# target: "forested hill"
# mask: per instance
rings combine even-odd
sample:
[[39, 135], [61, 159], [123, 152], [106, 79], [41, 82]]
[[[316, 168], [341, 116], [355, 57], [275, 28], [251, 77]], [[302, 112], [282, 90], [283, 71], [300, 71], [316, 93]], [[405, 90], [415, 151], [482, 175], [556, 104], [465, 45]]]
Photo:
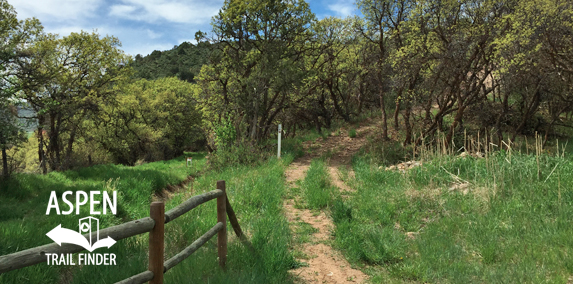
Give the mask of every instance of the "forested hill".
[[208, 58], [208, 54], [211, 44], [207, 42], [201, 42], [196, 45], [188, 42], [183, 42], [178, 46], [174, 46], [171, 50], [161, 51], [156, 50], [146, 56], [137, 55], [132, 65], [135, 71], [136, 77], [151, 80], [166, 77], [171, 77], [175, 76], [180, 79], [189, 82], [194, 82], [195, 75], [199, 73], [201, 66], [207, 63]]

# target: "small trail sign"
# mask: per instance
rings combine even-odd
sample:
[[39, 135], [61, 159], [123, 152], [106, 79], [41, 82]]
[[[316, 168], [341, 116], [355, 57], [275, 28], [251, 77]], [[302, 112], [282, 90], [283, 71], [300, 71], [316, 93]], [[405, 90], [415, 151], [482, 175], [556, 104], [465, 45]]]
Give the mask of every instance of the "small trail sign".
[[186, 159], [186, 163], [187, 167], [193, 166], [192, 165], [192, 157], [187, 157]]
[[278, 127], [278, 141], [277, 158], [279, 158], [280, 160], [281, 154], [281, 140], [282, 128], [282, 124], [279, 124]]

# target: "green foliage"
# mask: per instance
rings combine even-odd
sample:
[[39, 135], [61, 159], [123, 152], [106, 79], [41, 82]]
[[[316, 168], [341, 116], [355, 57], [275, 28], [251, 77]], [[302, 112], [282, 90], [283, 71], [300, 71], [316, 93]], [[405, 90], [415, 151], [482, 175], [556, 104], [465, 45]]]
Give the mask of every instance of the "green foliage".
[[294, 158], [302, 157], [304, 154], [304, 149], [302, 145], [302, 139], [299, 138], [301, 137], [293, 137], [295, 138], [290, 138], [282, 140], [281, 150], [282, 154], [290, 155]]
[[81, 127], [85, 120], [98, 115], [105, 105], [113, 101], [120, 84], [129, 77], [130, 68], [123, 68], [121, 64], [128, 61], [128, 57], [119, 49], [120, 43], [117, 38], [110, 36], [101, 37], [96, 33], [83, 32], [73, 33], [60, 39], [53, 35], [49, 35], [42, 39], [35, 42], [30, 48], [30, 59], [23, 63], [24, 68], [32, 73], [25, 75], [34, 79], [31, 84], [29, 81], [18, 95], [32, 107], [38, 118], [38, 136], [43, 137], [43, 130], [46, 129], [47, 139], [40, 142], [40, 151], [43, 152], [46, 145], [46, 155], [41, 154], [44, 165], [48, 162], [52, 170], [68, 168], [72, 160], [73, 146], [77, 138], [92, 129]]
[[214, 130], [215, 136], [216, 134], [215, 140], [215, 144], [218, 149], [224, 149], [228, 147], [236, 142], [236, 136], [237, 136], [235, 128], [232, 124], [231, 120], [227, 118], [223, 118], [219, 124], [215, 125]]
[[363, 156], [380, 165], [388, 166], [397, 164], [406, 161], [413, 159], [412, 154], [412, 147], [411, 145], [404, 147], [400, 142], [392, 140], [387, 141], [383, 141], [379, 139], [371, 140], [363, 150]]
[[176, 77], [181, 80], [191, 83], [195, 82], [195, 75], [199, 73], [202, 66], [208, 63], [210, 51], [213, 47], [209, 42], [200, 42], [195, 45], [188, 42], [184, 42], [177, 46], [174, 46], [172, 50], [160, 51], [156, 50], [147, 56], [143, 56], [139, 54], [135, 56], [134, 60], [130, 65], [135, 70], [134, 77], [152, 80], [168, 77]]
[[200, 127], [201, 115], [193, 98], [196, 86], [192, 84], [173, 78], [163, 78], [154, 81], [138, 80], [130, 84], [124, 85], [113, 103], [106, 106], [101, 116], [84, 122], [83, 126], [97, 129], [87, 134], [88, 140], [94, 140], [104, 149], [109, 151], [115, 161], [124, 164], [133, 164], [140, 159], [151, 161], [162, 159], [168, 159], [182, 154], [185, 149], [204, 138]]
[[0, 0], [0, 6], [0, 52], [0, 148], [2, 152], [2, 162], [0, 165], [2, 176], [6, 177], [11, 174], [12, 168], [8, 161], [7, 150], [23, 141], [24, 139], [23, 126], [17, 118], [17, 106], [18, 102], [15, 97], [16, 93], [22, 89], [22, 86], [30, 82], [21, 79], [26, 71], [18, 64], [27, 57], [28, 48], [34, 41], [36, 36], [41, 36], [43, 33], [43, 28], [37, 20], [33, 19], [27, 19], [23, 21], [18, 20], [14, 9], [6, 0]]
[[205, 125], [210, 131], [220, 121], [222, 112], [236, 125], [238, 138], [260, 142], [269, 135], [271, 127], [277, 124], [276, 118], [292, 100], [290, 94], [295, 91], [295, 86], [299, 84], [301, 78], [300, 69], [302, 62], [299, 57], [305, 54], [304, 43], [311, 35], [307, 26], [315, 19], [306, 2], [297, 0], [285, 2], [264, 0], [246, 2], [226, 1], [218, 14], [213, 19], [213, 32], [220, 40], [211, 65], [203, 67], [197, 79], [202, 91], [198, 94], [198, 99], [203, 106]]
[[210, 160], [213, 167], [216, 168], [224, 168], [233, 165], [257, 165], [268, 158], [269, 154], [263, 145], [259, 145], [247, 140], [237, 140], [237, 134], [234, 126], [229, 118], [223, 118], [220, 123], [214, 125], [216, 151], [212, 155]]
[[210, 159], [211, 164], [215, 169], [219, 169], [231, 166], [246, 165], [259, 165], [268, 159], [272, 155], [265, 146], [256, 144], [251, 141], [240, 140], [219, 148], [213, 153]]
[[348, 131], [348, 136], [351, 138], [355, 138], [357, 136], [356, 129], [352, 128]]
[[[319, 131], [322, 126], [330, 129], [333, 118], [339, 117], [348, 122], [356, 113], [361, 111], [362, 105], [360, 98], [355, 97], [360, 85], [364, 84], [365, 74], [362, 64], [363, 60], [360, 55], [363, 51], [358, 36], [353, 30], [356, 20], [352, 18], [343, 19], [328, 17], [312, 23], [311, 30], [316, 39], [307, 44], [313, 52], [305, 57], [306, 61], [303, 67], [304, 77], [300, 91], [303, 92], [296, 98], [306, 103], [296, 105], [297, 113], [315, 116], [314, 121]], [[350, 105], [349, 101], [357, 101]], [[319, 121], [318, 118], [322, 118], [324, 122]]]

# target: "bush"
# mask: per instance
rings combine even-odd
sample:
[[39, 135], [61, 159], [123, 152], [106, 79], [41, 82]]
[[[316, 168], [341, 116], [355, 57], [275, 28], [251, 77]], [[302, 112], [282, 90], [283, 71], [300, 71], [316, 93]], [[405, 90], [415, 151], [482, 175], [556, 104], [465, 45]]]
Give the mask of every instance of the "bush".
[[348, 134], [350, 138], [355, 138], [357, 135], [356, 131], [353, 127], [352, 129], [350, 129]]
[[230, 166], [243, 165], [257, 165], [266, 160], [271, 156], [271, 152], [263, 146], [257, 145], [253, 142], [244, 140], [225, 146], [220, 145], [210, 158], [211, 166], [216, 169], [219, 169]]

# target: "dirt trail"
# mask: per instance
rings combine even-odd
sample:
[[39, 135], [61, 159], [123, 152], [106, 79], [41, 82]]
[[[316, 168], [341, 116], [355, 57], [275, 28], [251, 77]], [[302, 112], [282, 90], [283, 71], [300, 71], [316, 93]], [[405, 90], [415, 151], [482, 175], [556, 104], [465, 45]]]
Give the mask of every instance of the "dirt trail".
[[[284, 204], [287, 219], [293, 228], [297, 222], [304, 222], [309, 224], [317, 231], [311, 235], [311, 241], [303, 244], [299, 249], [307, 255], [309, 259], [298, 259], [305, 262], [309, 265], [289, 271], [301, 283], [363, 283], [368, 277], [359, 270], [351, 268], [349, 264], [340, 253], [332, 248], [330, 244], [333, 238], [331, 233], [334, 227], [331, 219], [322, 210], [319, 214], [310, 210], [295, 208], [293, 199], [287, 199]], [[338, 136], [329, 136], [326, 140], [320, 139], [303, 143], [305, 150], [311, 148], [313, 152], [295, 160], [285, 172], [287, 182], [290, 187], [294, 187], [297, 180], [303, 179], [312, 159], [323, 155], [330, 156], [328, 160], [328, 168], [331, 178], [331, 182], [342, 191], [353, 191], [342, 180], [338, 168], [345, 165], [349, 170], [349, 176], [354, 176], [350, 166], [352, 156], [366, 143], [367, 137], [375, 128], [376, 122], [369, 119], [362, 122], [356, 130], [358, 136], [354, 138], [349, 138], [347, 130], [342, 130]]]

